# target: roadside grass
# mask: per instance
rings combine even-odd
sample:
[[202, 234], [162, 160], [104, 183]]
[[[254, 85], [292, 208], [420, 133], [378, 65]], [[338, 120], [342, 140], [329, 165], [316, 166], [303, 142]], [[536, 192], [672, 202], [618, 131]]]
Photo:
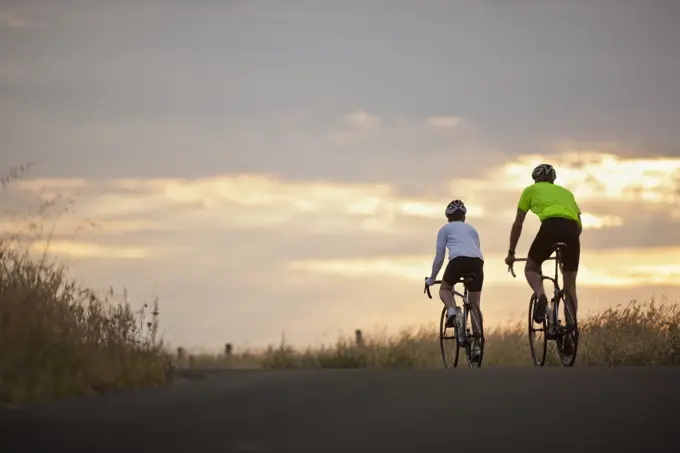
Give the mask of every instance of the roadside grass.
[[[379, 332], [364, 334], [362, 344], [357, 345], [352, 337], [339, 338], [333, 346], [327, 347], [297, 349], [284, 343], [261, 350], [249, 350], [231, 354], [173, 355], [173, 363], [180, 368], [402, 368], [442, 368], [438, 325], [407, 329], [392, 337]], [[662, 298], [659, 303], [654, 299], [643, 301], [632, 300], [627, 306], [619, 305], [581, 320], [579, 348], [575, 366], [666, 365], [680, 365], [680, 305]], [[532, 366], [525, 323], [487, 329], [486, 346], [483, 366]], [[549, 342], [545, 366], [561, 366], [553, 342]], [[458, 366], [466, 366], [462, 349]]]
[[[5, 232], [0, 239], [0, 404], [11, 405], [67, 396], [99, 393], [115, 389], [159, 385], [167, 382], [170, 361], [161, 341], [157, 341], [158, 300], [145, 304], [142, 308], [152, 307], [154, 316], [143, 324], [127, 300], [126, 292], [116, 293], [113, 289], [98, 291], [82, 287], [68, 277], [67, 268], [49, 259], [49, 246], [37, 255], [33, 247], [37, 240], [44, 237], [43, 225], [32, 221], [23, 225], [15, 221], [16, 231]], [[40, 219], [46, 220], [58, 204], [54, 199], [40, 204], [37, 213]], [[27, 169], [23, 167], [0, 179], [3, 191]]]

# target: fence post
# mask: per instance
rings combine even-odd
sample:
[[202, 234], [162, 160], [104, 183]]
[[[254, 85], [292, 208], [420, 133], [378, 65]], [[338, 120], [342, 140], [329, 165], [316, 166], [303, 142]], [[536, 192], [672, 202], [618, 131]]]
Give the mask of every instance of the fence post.
[[179, 360], [183, 360], [185, 355], [185, 351], [183, 347], [178, 347], [177, 350], [177, 359]]
[[232, 352], [232, 344], [230, 343], [226, 343], [225, 346], [225, 355], [227, 356], [231, 356]]
[[363, 343], [362, 332], [360, 329], [356, 329], [355, 332], [355, 341], [357, 346], [361, 346]]

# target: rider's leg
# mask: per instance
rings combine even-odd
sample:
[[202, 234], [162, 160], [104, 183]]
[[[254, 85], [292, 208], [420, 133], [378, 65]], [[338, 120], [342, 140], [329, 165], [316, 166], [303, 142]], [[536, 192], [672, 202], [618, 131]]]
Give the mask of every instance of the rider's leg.
[[529, 285], [537, 296], [545, 295], [545, 292], [543, 282], [541, 275], [541, 267], [534, 262], [531, 258], [527, 258], [525, 269], [525, 276], [527, 281]]
[[568, 292], [572, 299], [574, 304], [575, 311], [578, 311], [578, 302], [576, 286], [576, 281], [580, 258], [580, 229], [575, 221], [574, 224], [568, 224], [565, 228], [567, 232], [565, 242], [567, 247], [562, 254], [563, 268], [562, 272], [564, 285], [564, 289]]
[[544, 290], [542, 279], [539, 272], [541, 268], [530, 259], [527, 259], [527, 264], [525, 268], [525, 274], [527, 281], [537, 296], [534, 308], [533, 318], [536, 323], [541, 324], [545, 317], [545, 311], [547, 304], [547, 297]]
[[442, 301], [447, 308], [447, 317], [445, 325], [447, 327], [454, 327], [454, 322], [455, 316], [457, 312], [454, 302], [454, 297], [451, 284], [442, 279], [440, 286], [439, 296]]
[[[567, 317], [566, 316], [571, 315], [577, 320], [578, 302], [576, 292], [576, 286], [577, 270], [567, 271], [562, 271], [565, 292], [569, 294], [574, 305], [574, 313], [567, 312], [565, 305], [565, 321], [569, 326], [573, 320], [571, 316]], [[571, 336], [566, 336], [562, 346], [563, 350], [566, 354], [571, 354], [573, 351], [573, 342]]]
[[[468, 301], [470, 305], [475, 305], [481, 310], [480, 301], [481, 303], [481, 291], [476, 292], [468, 292]], [[479, 325], [479, 320], [474, 319], [473, 320], [471, 316], [471, 321], [473, 333], [477, 336], [480, 332]]]
[[[571, 298], [573, 302], [575, 311], [578, 311], [578, 301], [577, 297], [576, 288], [577, 271], [564, 271], [563, 274], [564, 288]], [[576, 315], [576, 313], [573, 314]]]
[[[471, 262], [469, 271], [476, 275], [475, 276], [468, 289], [468, 302], [472, 305], [476, 305], [479, 309], [480, 314], [481, 312], [481, 293], [483, 285], [484, 275], [484, 271], [483, 269], [484, 263], [481, 259], [477, 259]], [[480, 334], [480, 320], [472, 319], [471, 320], [473, 332], [476, 335]]]
[[552, 241], [550, 229], [552, 225], [549, 218], [542, 224], [529, 250], [525, 268], [525, 275], [527, 282], [537, 297], [537, 302], [534, 309], [533, 318], [536, 323], [542, 323], [544, 319], [547, 300], [541, 276], [541, 268], [542, 264], [552, 253]]
[[464, 261], [459, 257], [455, 257], [449, 261], [442, 277], [440, 288], [440, 298], [447, 308], [447, 327], [453, 327], [453, 320], [456, 313], [454, 298], [452, 291], [453, 285], [459, 280], [461, 273], [461, 268]]
[[562, 254], [562, 278], [564, 282], [564, 288], [569, 294], [574, 304], [574, 310], [578, 312], [578, 297], [576, 294], [576, 276], [578, 273], [578, 266], [581, 256], [580, 229], [575, 221], [573, 224], [569, 224], [566, 228], [568, 232], [567, 238], [564, 242], [568, 245]]
[[444, 280], [442, 280], [440, 286], [439, 295], [441, 300], [444, 304], [449, 310], [453, 310], [454, 306], [453, 299], [452, 286]]

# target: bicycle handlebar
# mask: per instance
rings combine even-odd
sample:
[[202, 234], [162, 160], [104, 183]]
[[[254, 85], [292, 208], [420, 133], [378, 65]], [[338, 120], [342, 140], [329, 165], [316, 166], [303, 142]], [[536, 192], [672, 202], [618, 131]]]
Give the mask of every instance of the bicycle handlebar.
[[[427, 294], [430, 299], [432, 299], [431, 292], [430, 294], [429, 286], [426, 284], [425, 283], [424, 293], [428, 293]], [[435, 280], [434, 284], [440, 284], [441, 282], [441, 280]], [[427, 280], [427, 277], [426, 278]]]
[[[513, 262], [508, 267], [508, 271], [511, 273], [514, 278], [516, 278], [516, 273], [515, 275], [513, 264], [514, 266], [514, 262], [520, 262], [527, 261], [528, 258], [517, 258], [513, 260]], [[432, 298], [431, 293], [428, 285], [426, 283], [424, 286], [424, 293], [426, 293], [431, 300]], [[545, 261], [549, 261], [558, 259], [555, 257], [550, 257], [545, 260]], [[435, 280], [434, 284], [441, 284], [441, 280]], [[428, 276], [424, 278], [427, 280]]]
[[[429, 286], [425, 283], [424, 293], [427, 293], [428, 297], [432, 300], [431, 292], [430, 294]], [[441, 284], [442, 280], [435, 280], [433, 284], [433, 285], [437, 284]], [[464, 283], [464, 279], [462, 278], [456, 282], [456, 284], [463, 283]], [[462, 298], [463, 296], [458, 293], [455, 294], [459, 294]], [[425, 277], [426, 281], [428, 277]], [[455, 292], [455, 290], [451, 289]]]
[[[518, 258], [514, 259], [513, 263], [508, 266], [508, 270], [512, 275], [515, 279], [516, 278], [516, 274], [514, 272], [514, 267], [513, 269], [514, 262], [523, 261], [527, 261], [528, 258]], [[547, 261], [556, 260], [556, 257], [550, 257], [545, 260]]]
[[509, 265], [508, 266], [508, 270], [515, 279], [516, 277], [516, 273], [515, 275], [513, 264], [514, 266], [514, 262], [521, 261], [527, 261], [527, 258], [517, 258]]

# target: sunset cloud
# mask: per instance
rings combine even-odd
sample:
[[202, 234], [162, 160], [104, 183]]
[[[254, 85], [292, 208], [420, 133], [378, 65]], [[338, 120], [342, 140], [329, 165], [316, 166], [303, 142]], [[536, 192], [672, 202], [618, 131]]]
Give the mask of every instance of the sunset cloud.
[[[307, 231], [375, 231], [416, 234], [426, 225], [435, 229], [443, 220], [443, 208], [453, 196], [463, 198], [469, 208], [468, 218], [473, 222], [500, 221], [508, 224], [514, 218], [517, 200], [522, 189], [532, 182], [529, 177], [532, 168], [546, 156], [521, 156], [502, 165], [491, 168], [477, 179], [455, 178], [450, 181], [451, 194], [434, 197], [415, 197], [404, 194], [388, 182], [361, 183], [291, 180], [268, 174], [238, 174], [192, 179], [159, 178], [153, 179], [116, 179], [101, 181], [88, 181], [82, 178], [21, 180], [15, 184], [20, 193], [77, 195], [77, 213], [100, 225], [103, 231], [123, 230], [132, 231], [148, 228], [185, 229], [193, 225], [205, 227], [216, 226], [230, 228], [261, 227], [289, 224]], [[676, 201], [680, 187], [680, 159], [625, 159], [606, 154], [587, 154], [551, 155], [550, 160], [557, 168], [558, 182], [573, 190], [582, 209], [584, 230], [596, 230], [624, 227], [628, 221], [640, 221], [634, 217], [629, 218], [630, 203], [637, 203], [635, 214], [663, 205], [669, 221], [674, 221], [677, 212]], [[5, 232], [10, 227], [5, 223], [2, 228]], [[531, 215], [528, 224], [535, 221]]]
[[[401, 196], [387, 183], [361, 184], [351, 183], [343, 184], [320, 181], [286, 181], [273, 176], [244, 174], [192, 180], [165, 179], [143, 180], [116, 180], [100, 182], [33, 180], [18, 182], [19, 189], [41, 193], [55, 191], [69, 196], [79, 191], [78, 212], [92, 219], [103, 219], [105, 228], [115, 228], [116, 222], [124, 221], [119, 217], [128, 217], [126, 227], [136, 225], [134, 216], [160, 209], [185, 209], [194, 221], [215, 222], [225, 226], [237, 226], [287, 223], [314, 215], [312, 219], [304, 221], [311, 227], [326, 225], [330, 228], [353, 225], [359, 228], [375, 229], [379, 224], [383, 230], [398, 227], [396, 217], [412, 217], [428, 219], [443, 219], [443, 208], [450, 200], [441, 198], [437, 201]], [[469, 218], [477, 218], [483, 215], [482, 206], [471, 206]], [[188, 220], [178, 220], [174, 225], [189, 224]], [[324, 219], [336, 219], [328, 224]]]
[[597, 229], [610, 227], [614, 227], [623, 225], [623, 220], [621, 217], [613, 216], [607, 216], [599, 217], [589, 213], [583, 213], [581, 217], [582, 225], [584, 229]]
[[[647, 249], [642, 253], [638, 250], [628, 249], [592, 252], [588, 250], [582, 250], [578, 281], [580, 287], [631, 287], [648, 284], [680, 286], [680, 246], [671, 248]], [[314, 274], [335, 275], [353, 279], [368, 279], [381, 278], [404, 279], [414, 282], [422, 282], [432, 265], [433, 255], [415, 255], [411, 256], [393, 256], [330, 260], [302, 260], [289, 263], [289, 269]], [[486, 254], [485, 259], [485, 286], [499, 286], [526, 285], [523, 276], [523, 263], [519, 263], [515, 266], [516, 280], [509, 274], [502, 254]], [[546, 274], [554, 273], [554, 262], [545, 262], [543, 269]]]
[[522, 156], [502, 168], [497, 169], [496, 175], [507, 183], [505, 187], [519, 189], [526, 185], [527, 172], [540, 163], [549, 162], [557, 169], [557, 178], [556, 182], [570, 188], [574, 193], [578, 200], [589, 201], [610, 201], [615, 202], [632, 201], [656, 204], [675, 205], [680, 199], [680, 158], [674, 157], [640, 158], [627, 158], [613, 154], [594, 152], [570, 152], [551, 156], [531, 155]]
[[124, 259], [142, 259], [149, 258], [154, 251], [150, 248], [144, 247], [131, 247], [122, 245], [112, 246], [105, 246], [94, 243], [75, 241], [40, 241], [32, 244], [31, 250], [36, 253], [41, 253], [46, 250], [51, 254], [76, 258]]

